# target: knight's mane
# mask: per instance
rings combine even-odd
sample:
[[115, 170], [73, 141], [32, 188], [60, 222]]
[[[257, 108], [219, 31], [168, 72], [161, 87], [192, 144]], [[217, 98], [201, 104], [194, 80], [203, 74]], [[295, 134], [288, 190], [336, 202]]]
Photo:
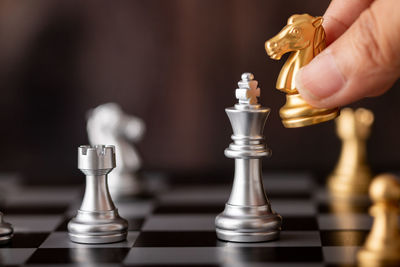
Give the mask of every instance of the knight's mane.
[[325, 38], [326, 37], [325, 32], [322, 26], [318, 26], [315, 31], [313, 43], [314, 49], [314, 56], [315, 56], [321, 52], [326, 47]]

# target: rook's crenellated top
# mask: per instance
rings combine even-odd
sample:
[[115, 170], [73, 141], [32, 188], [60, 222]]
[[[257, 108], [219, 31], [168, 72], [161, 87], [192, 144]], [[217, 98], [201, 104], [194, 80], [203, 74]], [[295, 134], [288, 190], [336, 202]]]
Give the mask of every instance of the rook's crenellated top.
[[82, 170], [110, 170], [116, 167], [115, 159], [115, 150], [114, 146], [97, 145], [93, 146], [84, 145], [78, 148], [78, 168]]

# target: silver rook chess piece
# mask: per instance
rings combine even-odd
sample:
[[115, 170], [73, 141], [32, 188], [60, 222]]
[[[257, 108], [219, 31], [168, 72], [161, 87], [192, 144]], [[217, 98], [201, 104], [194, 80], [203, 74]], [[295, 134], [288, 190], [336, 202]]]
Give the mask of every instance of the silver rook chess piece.
[[263, 131], [265, 123], [271, 109], [263, 107], [259, 104], [257, 99], [260, 95], [260, 89], [252, 73], [243, 73], [242, 80], [238, 82], [239, 87], [236, 91], [236, 97], [240, 102], [234, 106], [225, 109], [231, 123], [233, 129], [232, 142], [225, 151], [225, 155], [229, 158], [235, 158], [235, 171], [232, 192], [223, 212], [217, 216], [215, 221], [217, 237], [222, 240], [238, 242], [258, 242], [272, 240], [279, 238], [282, 218], [272, 210], [270, 203], [264, 191], [262, 180], [262, 165], [261, 158], [270, 155], [271, 151], [266, 145], [263, 135]]
[[3, 213], [0, 212], [0, 244], [4, 244], [10, 241], [13, 236], [13, 229], [11, 225], [3, 220]]
[[68, 223], [68, 229], [70, 238], [73, 242], [84, 243], [109, 243], [121, 241], [126, 239], [128, 225], [127, 221], [119, 216], [118, 211], [114, 205], [108, 190], [107, 179], [107, 174], [116, 166], [115, 159], [115, 150], [114, 146], [95, 145], [97, 146], [80, 146], [78, 149], [78, 167], [86, 176], [86, 188], [82, 204], [75, 217]]
[[109, 189], [111, 194], [114, 199], [139, 195], [146, 191], [145, 187], [136, 172], [141, 168], [141, 159], [139, 154], [133, 144], [141, 140], [145, 131], [145, 123], [140, 118], [126, 114], [122, 110], [118, 104], [114, 103], [105, 103], [88, 112], [87, 129], [89, 141], [91, 145], [100, 144], [108, 144], [116, 146], [116, 159], [117, 165], [115, 169], [109, 176]]

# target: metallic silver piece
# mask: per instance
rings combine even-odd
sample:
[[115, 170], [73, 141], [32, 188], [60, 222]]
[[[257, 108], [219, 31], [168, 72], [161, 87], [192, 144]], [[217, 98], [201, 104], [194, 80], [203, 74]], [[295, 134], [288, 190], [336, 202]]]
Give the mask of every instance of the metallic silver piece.
[[0, 212], [0, 244], [4, 244], [10, 241], [13, 236], [13, 229], [11, 225], [3, 220], [3, 213]]
[[107, 103], [99, 106], [88, 112], [87, 129], [89, 141], [91, 145], [102, 144], [108, 144], [116, 146], [116, 168], [109, 174], [109, 187], [110, 193], [114, 199], [122, 198], [139, 195], [146, 192], [146, 188], [136, 173], [141, 167], [141, 159], [139, 154], [132, 143], [135, 143], [141, 140], [145, 131], [145, 124], [140, 118], [125, 114], [117, 103]]
[[76, 216], [69, 222], [68, 227], [70, 239], [74, 242], [81, 243], [109, 243], [121, 241], [126, 239], [128, 226], [127, 221], [119, 216], [118, 211], [114, 205], [108, 190], [107, 179], [107, 175], [115, 166], [115, 150], [114, 146], [95, 145], [97, 146], [80, 146], [78, 149], [78, 167], [86, 176], [86, 186], [85, 193], [82, 204]]
[[217, 237], [223, 240], [237, 242], [257, 242], [273, 240], [279, 238], [281, 227], [282, 217], [272, 210], [270, 203], [264, 191], [262, 180], [262, 166], [261, 158], [270, 155], [271, 151], [266, 145], [263, 135], [263, 131], [270, 109], [262, 107], [258, 103], [257, 98], [260, 95], [257, 81], [255, 81], [252, 73], [244, 73], [236, 91], [236, 97], [240, 102], [233, 107], [225, 109], [231, 123], [233, 129], [232, 142], [225, 151], [225, 155], [229, 158], [235, 158], [235, 171], [232, 192], [223, 212], [217, 216], [215, 221]]

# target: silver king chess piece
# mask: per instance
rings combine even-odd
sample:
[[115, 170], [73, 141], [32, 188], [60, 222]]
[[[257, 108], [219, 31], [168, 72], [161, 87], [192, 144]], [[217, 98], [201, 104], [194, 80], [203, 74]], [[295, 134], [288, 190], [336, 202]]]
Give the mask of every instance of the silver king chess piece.
[[13, 236], [13, 230], [12, 225], [4, 221], [3, 216], [4, 216], [3, 213], [0, 212], [0, 244], [4, 244], [10, 241]]
[[144, 186], [137, 173], [141, 166], [141, 159], [139, 154], [132, 144], [141, 140], [145, 131], [145, 123], [140, 118], [125, 114], [117, 103], [106, 103], [95, 108], [88, 112], [87, 129], [89, 141], [91, 145], [102, 144], [107, 144], [114, 145], [116, 149], [116, 159], [117, 165], [115, 169], [109, 176], [109, 189], [112, 196], [115, 199], [139, 195], [146, 191]]
[[107, 174], [111, 172], [116, 165], [115, 160], [115, 150], [114, 146], [95, 145], [97, 146], [80, 146], [78, 149], [78, 167], [86, 176], [86, 188], [82, 204], [75, 217], [68, 223], [68, 229], [70, 238], [73, 242], [82, 243], [109, 243], [121, 241], [126, 239], [128, 226], [127, 221], [119, 216], [118, 211], [113, 202], [108, 190], [107, 179]]
[[241, 242], [259, 242], [273, 240], [279, 238], [281, 227], [282, 217], [272, 210], [271, 205], [264, 191], [262, 179], [262, 163], [261, 158], [270, 155], [271, 151], [266, 145], [263, 135], [263, 131], [266, 120], [271, 109], [263, 107], [259, 104], [257, 99], [260, 95], [260, 89], [252, 73], [242, 73], [242, 80], [238, 82], [239, 87], [236, 91], [236, 97], [239, 101], [235, 106], [225, 109], [231, 123], [233, 131], [232, 139], [233, 141], [225, 151], [225, 155], [229, 158], [235, 158], [235, 171], [232, 192], [223, 212], [217, 216], [215, 221], [216, 227], [216, 233], [218, 238], [226, 241]]

